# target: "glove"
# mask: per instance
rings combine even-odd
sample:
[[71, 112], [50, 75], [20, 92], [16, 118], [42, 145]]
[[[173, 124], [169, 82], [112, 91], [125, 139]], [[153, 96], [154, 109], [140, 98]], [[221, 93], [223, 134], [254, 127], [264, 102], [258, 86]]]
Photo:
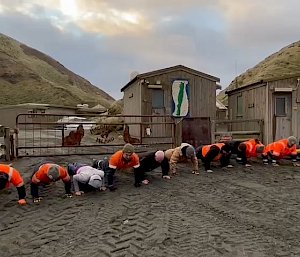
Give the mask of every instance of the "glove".
[[24, 199], [20, 199], [18, 202], [19, 205], [26, 205], [26, 200]]

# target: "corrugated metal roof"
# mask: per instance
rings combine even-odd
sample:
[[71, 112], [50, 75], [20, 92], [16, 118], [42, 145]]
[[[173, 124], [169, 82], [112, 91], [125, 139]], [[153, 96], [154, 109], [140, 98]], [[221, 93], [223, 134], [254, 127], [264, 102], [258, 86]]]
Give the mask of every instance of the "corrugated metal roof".
[[192, 69], [182, 65], [178, 65], [174, 66], [145, 73], [138, 74], [137, 76], [136, 76], [131, 80], [122, 88], [121, 87], [121, 92], [122, 92], [128, 87], [132, 84], [139, 79], [141, 79], [166, 73], [171, 71], [178, 70], [184, 70], [190, 73], [194, 74], [198, 76], [203, 77], [215, 82], [220, 82], [220, 78], [215, 77], [205, 73]]

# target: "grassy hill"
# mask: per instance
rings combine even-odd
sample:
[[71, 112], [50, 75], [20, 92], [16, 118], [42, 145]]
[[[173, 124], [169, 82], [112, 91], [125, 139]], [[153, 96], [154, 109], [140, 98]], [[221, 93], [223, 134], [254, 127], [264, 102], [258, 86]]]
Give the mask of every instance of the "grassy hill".
[[225, 91], [246, 86], [260, 81], [269, 81], [283, 79], [293, 77], [300, 77], [300, 40], [283, 48], [279, 51], [271, 55], [256, 65], [240, 75], [233, 80], [227, 88], [220, 92], [217, 97], [221, 102], [226, 104], [227, 100], [227, 96], [225, 93]]
[[25, 103], [29, 102], [61, 105], [70, 106], [75, 106], [78, 104], [86, 103], [92, 106], [100, 104], [108, 108], [114, 101], [112, 97], [85, 79], [74, 73], [52, 58], [41, 52], [27, 46], [15, 40], [0, 33], [0, 86], [1, 90], [0, 99], [0, 105], [7, 105]]

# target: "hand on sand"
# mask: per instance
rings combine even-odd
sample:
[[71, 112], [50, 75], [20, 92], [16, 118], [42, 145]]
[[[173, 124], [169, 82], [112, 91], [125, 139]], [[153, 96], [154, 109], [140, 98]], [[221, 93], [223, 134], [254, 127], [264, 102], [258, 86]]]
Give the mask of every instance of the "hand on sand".
[[40, 203], [38, 202], [42, 201], [42, 197], [37, 197], [33, 199], [34, 204], [35, 203]]
[[146, 179], [141, 182], [145, 185], [147, 185], [151, 182], [150, 181]]
[[26, 205], [26, 200], [24, 199], [20, 199], [18, 202], [19, 205]]
[[167, 175], [165, 175], [161, 178], [169, 180], [170, 178], [171, 180], [171, 177]]

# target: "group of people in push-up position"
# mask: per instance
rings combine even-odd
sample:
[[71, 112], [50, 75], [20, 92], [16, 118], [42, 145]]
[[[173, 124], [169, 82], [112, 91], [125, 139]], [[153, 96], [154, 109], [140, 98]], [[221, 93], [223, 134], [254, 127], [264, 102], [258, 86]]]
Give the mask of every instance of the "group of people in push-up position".
[[[262, 157], [264, 164], [272, 163], [274, 166], [278, 166], [278, 160], [290, 156], [293, 162], [297, 162], [296, 138], [292, 136], [285, 139], [282, 139], [265, 146], [257, 139], [252, 139], [247, 141], [241, 142], [228, 141], [228, 142], [200, 146], [196, 149], [191, 145], [187, 143], [183, 143], [179, 146], [173, 149], [169, 149], [165, 151], [161, 150], [143, 153], [135, 153], [134, 146], [130, 144], [125, 144], [122, 150], [117, 151], [109, 158], [105, 158], [102, 160], [93, 160], [92, 164], [78, 163], [69, 163], [66, 168], [54, 163], [48, 162], [39, 164], [34, 169], [30, 181], [30, 190], [34, 203], [38, 202], [42, 199], [39, 195], [39, 187], [50, 184], [59, 180], [63, 181], [67, 197], [72, 197], [72, 193], [78, 196], [82, 195], [85, 191], [96, 190], [103, 191], [108, 188], [111, 191], [115, 191], [114, 175], [117, 170], [133, 169], [134, 179], [134, 186], [137, 187], [150, 183], [145, 174], [161, 166], [162, 176], [163, 179], [171, 179], [170, 175], [174, 175], [178, 174], [177, 167], [177, 163], [189, 161], [192, 163], [192, 174], [199, 175], [198, 159], [202, 161], [206, 172], [212, 172], [211, 167], [212, 162], [219, 161], [222, 167], [233, 167], [230, 162], [232, 153], [236, 154], [236, 161], [241, 164], [250, 167], [249, 158], [254, 157]], [[26, 192], [23, 179], [19, 171], [9, 165], [0, 164], [0, 190], [10, 186], [11, 183], [17, 188], [19, 199], [18, 203], [22, 205], [26, 204]]]

